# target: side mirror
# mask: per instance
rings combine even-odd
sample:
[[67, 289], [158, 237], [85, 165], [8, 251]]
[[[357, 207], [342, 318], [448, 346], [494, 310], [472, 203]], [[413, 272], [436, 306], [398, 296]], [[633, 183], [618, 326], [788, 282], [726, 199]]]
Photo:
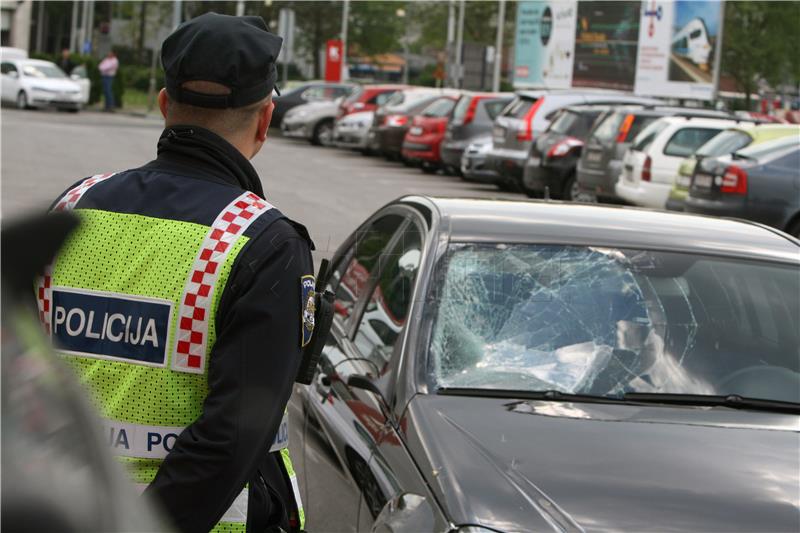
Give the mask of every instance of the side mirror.
[[348, 376], [347, 385], [353, 388], [362, 389], [371, 392], [377, 396], [385, 406], [389, 406], [384, 394], [377, 382], [366, 376], [361, 374], [352, 374]]

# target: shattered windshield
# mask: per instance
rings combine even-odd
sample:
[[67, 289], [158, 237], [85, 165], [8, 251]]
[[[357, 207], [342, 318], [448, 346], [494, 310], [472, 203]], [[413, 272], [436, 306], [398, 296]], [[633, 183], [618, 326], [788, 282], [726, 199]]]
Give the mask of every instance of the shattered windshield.
[[800, 402], [800, 302], [800, 271], [796, 266], [674, 253], [556, 245], [490, 245], [454, 244], [438, 268], [437, 291], [431, 300], [437, 309], [429, 343], [428, 372], [436, 387], [548, 391], [616, 397], [631, 392], [715, 395], [724, 394]]

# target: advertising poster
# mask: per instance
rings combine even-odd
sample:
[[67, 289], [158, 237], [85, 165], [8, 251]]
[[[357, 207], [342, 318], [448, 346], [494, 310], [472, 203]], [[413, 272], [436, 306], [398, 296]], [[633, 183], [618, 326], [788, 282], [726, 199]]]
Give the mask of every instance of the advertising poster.
[[517, 11], [514, 82], [514, 87], [557, 88], [569, 88], [571, 84], [577, 5], [577, 1], [519, 1]]
[[619, 1], [597, 2], [582, 1], [578, 3], [575, 36], [574, 60], [572, 78], [572, 87], [593, 87], [632, 91], [634, 87], [637, 59], [642, 2], [634, 1]]
[[667, 1], [645, 0], [642, 4], [639, 54], [635, 92], [642, 95], [669, 96], [678, 98], [713, 99], [713, 75], [715, 50], [718, 40], [722, 9], [721, 2], [714, 0], [679, 0], [675, 2]]

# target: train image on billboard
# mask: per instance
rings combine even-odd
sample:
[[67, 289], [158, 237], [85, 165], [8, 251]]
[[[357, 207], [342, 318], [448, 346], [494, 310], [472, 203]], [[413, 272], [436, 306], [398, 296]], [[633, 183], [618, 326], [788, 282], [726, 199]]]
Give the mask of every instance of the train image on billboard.
[[697, 17], [692, 19], [680, 30], [673, 36], [672, 45], [672, 53], [677, 56], [686, 58], [692, 62], [704, 71], [708, 71], [712, 48], [707, 27], [702, 18]]

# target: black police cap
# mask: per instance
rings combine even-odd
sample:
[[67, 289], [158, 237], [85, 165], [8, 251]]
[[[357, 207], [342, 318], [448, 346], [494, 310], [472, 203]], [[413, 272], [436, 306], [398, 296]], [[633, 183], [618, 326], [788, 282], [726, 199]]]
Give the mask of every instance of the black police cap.
[[[210, 108], [235, 108], [245, 106], [265, 98], [273, 90], [277, 77], [276, 62], [283, 39], [269, 32], [263, 18], [256, 16], [235, 17], [213, 13], [206, 13], [182, 24], [163, 42], [161, 57], [168, 95], [176, 101], [196, 106]], [[231, 93], [223, 95], [212, 95], [185, 89], [182, 84], [191, 81], [201, 81], [214, 82], [228, 87]]]

